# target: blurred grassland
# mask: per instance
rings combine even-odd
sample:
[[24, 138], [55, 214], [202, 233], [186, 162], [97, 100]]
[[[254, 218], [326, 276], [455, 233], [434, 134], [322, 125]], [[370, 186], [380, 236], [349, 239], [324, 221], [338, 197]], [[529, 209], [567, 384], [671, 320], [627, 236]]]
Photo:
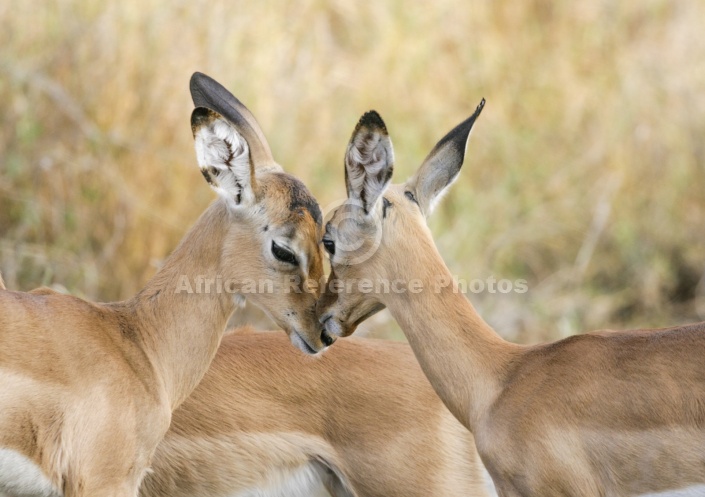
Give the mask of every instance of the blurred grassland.
[[[374, 107], [385, 119], [395, 144], [397, 181], [411, 174], [438, 139], [473, 111], [482, 96], [489, 102], [475, 128], [462, 174], [430, 221], [440, 250], [452, 270], [462, 278], [527, 279], [528, 293], [470, 295], [482, 314], [507, 337], [526, 342], [550, 339], [593, 328], [669, 325], [705, 318], [705, 39], [702, 35], [705, 3], [697, 0], [621, 2], [479, 1], [391, 2], [297, 1], [268, 2], [67, 0], [59, 2], [6, 2], [0, 6], [0, 266], [9, 288], [23, 289], [54, 283], [94, 300], [127, 298], [142, 286], [214, 196], [196, 168], [190, 129], [189, 76], [197, 69], [213, 76], [234, 92], [256, 114], [280, 163], [307, 183], [324, 207], [344, 195], [342, 155], [351, 131], [362, 112]], [[366, 326], [378, 336], [399, 336], [394, 324], [383, 313]]]

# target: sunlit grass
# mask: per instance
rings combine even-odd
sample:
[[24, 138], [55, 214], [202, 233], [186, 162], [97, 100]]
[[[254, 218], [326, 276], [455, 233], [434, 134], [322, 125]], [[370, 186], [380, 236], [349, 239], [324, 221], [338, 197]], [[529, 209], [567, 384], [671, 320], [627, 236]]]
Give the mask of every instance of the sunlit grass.
[[[696, 1], [590, 2], [458, 2], [440, 0], [433, 3], [313, 1], [255, 2], [183, 2], [78, 0], [58, 2], [14, 2], [0, 7], [0, 98], [0, 266], [9, 287], [27, 289], [43, 284], [62, 284], [72, 292], [105, 301], [130, 296], [145, 282], [213, 197], [195, 166], [189, 123], [191, 107], [187, 83], [195, 69], [216, 77], [248, 105], [259, 120], [281, 165], [305, 180], [324, 206], [343, 196], [342, 150], [360, 114], [373, 107], [385, 118], [395, 144], [398, 180], [410, 175], [439, 137], [472, 112], [482, 96], [489, 102], [474, 132], [465, 169], [431, 222], [440, 249], [452, 270], [463, 278], [526, 278], [530, 289], [526, 294], [470, 296], [486, 316], [503, 334], [522, 341], [545, 340], [591, 328], [678, 324], [705, 317], [705, 144], [705, 38], [700, 35], [705, 4]], [[397, 333], [384, 316], [370, 324], [381, 334]]]

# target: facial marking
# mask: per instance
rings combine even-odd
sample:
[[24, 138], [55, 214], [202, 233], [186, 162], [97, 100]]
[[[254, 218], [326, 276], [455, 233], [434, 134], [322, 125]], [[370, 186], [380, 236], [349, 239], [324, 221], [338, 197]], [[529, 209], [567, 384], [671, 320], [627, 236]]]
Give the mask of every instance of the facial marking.
[[277, 175], [283, 186], [288, 192], [289, 196], [289, 209], [293, 212], [302, 209], [307, 210], [318, 226], [322, 225], [322, 214], [317, 201], [310, 193], [307, 187], [301, 181], [294, 177], [285, 173], [278, 173]]
[[384, 198], [383, 199], [383, 210], [382, 215], [383, 219], [385, 219], [387, 215], [387, 209], [391, 207], [393, 205], [386, 197]]

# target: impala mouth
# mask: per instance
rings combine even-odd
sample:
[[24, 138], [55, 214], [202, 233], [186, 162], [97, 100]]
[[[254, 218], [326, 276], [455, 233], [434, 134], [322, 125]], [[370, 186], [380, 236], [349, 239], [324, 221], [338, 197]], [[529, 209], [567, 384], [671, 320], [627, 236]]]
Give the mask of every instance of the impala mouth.
[[343, 327], [341, 323], [330, 314], [323, 317], [321, 323], [325, 331], [330, 335], [338, 337], [343, 337]]
[[303, 352], [309, 355], [315, 355], [319, 352], [309, 344], [306, 340], [298, 331], [294, 330], [291, 336], [291, 340], [293, 344]]
[[375, 314], [383, 310], [384, 310], [385, 306], [382, 304], [377, 304], [376, 306], [367, 313], [362, 316], [355, 321], [352, 326], [355, 328], [367, 319], [374, 315]]
[[323, 326], [325, 332], [336, 337], [346, 337], [352, 335], [360, 324], [373, 315], [385, 308], [384, 304], [377, 304], [369, 311], [350, 324], [348, 322], [344, 323], [335, 317], [332, 313], [328, 313], [321, 317], [320, 321]]

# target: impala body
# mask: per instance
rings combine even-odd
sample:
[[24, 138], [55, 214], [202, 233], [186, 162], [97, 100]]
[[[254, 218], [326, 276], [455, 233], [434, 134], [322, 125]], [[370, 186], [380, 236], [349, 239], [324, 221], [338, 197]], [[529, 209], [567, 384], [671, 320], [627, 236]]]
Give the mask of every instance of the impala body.
[[471, 434], [451, 415], [434, 392], [406, 344], [374, 340], [345, 340], [321, 357], [308, 357], [293, 349], [280, 333], [238, 333], [226, 336], [208, 372], [191, 396], [174, 413], [171, 427], [155, 453], [151, 472], [146, 476], [141, 489], [142, 497], [308, 496], [322, 482], [334, 497], [426, 497], [430, 496], [463, 497], [487, 495], [481, 467]]
[[[229, 316], [245, 297], [261, 307], [294, 338], [300, 330], [318, 327], [315, 315], [315, 294], [289, 291], [291, 276], [317, 278], [323, 273], [318, 242], [320, 210], [304, 186], [274, 162], [261, 130], [247, 109], [214, 80], [196, 73], [190, 83], [196, 108], [191, 118], [200, 170], [221, 198], [208, 208], [161, 269], [138, 295], [128, 301], [110, 304], [97, 304], [47, 290], [24, 293], [0, 290], [0, 491], [14, 496], [135, 496], [157, 445], [169, 426], [171, 413], [197, 385], [214, 357]], [[250, 294], [243, 291], [243, 281], [264, 279], [271, 283], [272, 292]], [[228, 281], [228, 291], [198, 291], [198, 280]], [[321, 347], [321, 336], [311, 344]]]
[[[506, 342], [485, 323], [457, 286], [438, 252], [425, 221], [437, 199], [459, 173], [471, 129], [484, 104], [436, 145], [415, 175], [404, 184], [389, 185], [394, 164], [392, 146], [382, 119], [374, 111], [364, 115], [356, 129], [345, 156], [348, 203], [337, 210], [326, 227], [323, 242], [331, 257], [332, 271], [326, 291], [317, 305], [321, 321], [332, 335], [349, 336], [363, 319], [386, 306], [400, 324], [427, 378], [453, 414], [474, 434], [479, 452], [501, 496], [569, 496], [705, 495], [705, 323], [667, 329], [590, 333], [543, 345], [521, 346]], [[350, 281], [414, 281], [404, 292], [365, 292]]]

